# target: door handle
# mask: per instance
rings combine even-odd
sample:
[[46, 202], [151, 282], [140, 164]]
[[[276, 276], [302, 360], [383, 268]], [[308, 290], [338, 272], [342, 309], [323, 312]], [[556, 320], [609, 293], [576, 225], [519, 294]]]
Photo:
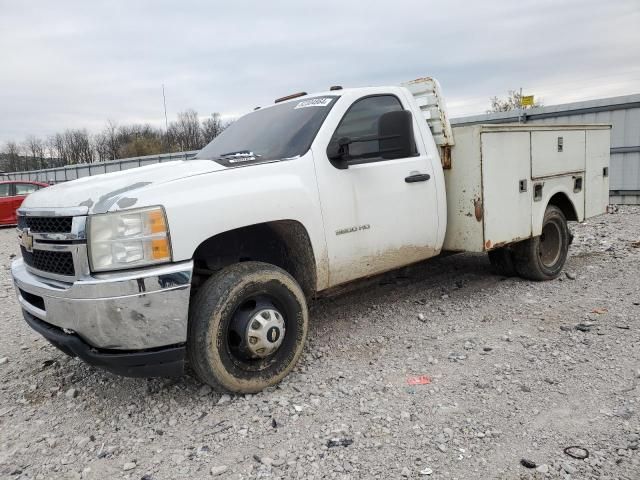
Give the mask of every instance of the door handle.
[[408, 183], [424, 182], [430, 179], [430, 175], [428, 174], [413, 174], [406, 177], [405, 178], [405, 182]]

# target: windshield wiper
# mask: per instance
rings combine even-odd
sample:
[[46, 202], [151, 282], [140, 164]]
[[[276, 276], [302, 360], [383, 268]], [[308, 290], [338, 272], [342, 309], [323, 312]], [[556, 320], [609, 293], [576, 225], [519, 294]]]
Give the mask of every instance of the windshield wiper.
[[262, 156], [257, 154], [256, 154], [249, 150], [240, 150], [242, 151], [237, 151], [220, 154], [216, 156], [217, 159], [225, 162], [231, 164], [250, 162], [257, 160]]
[[220, 158], [229, 157], [253, 157], [258, 158], [262, 156], [257, 154], [249, 150], [241, 150], [239, 151], [230, 152], [224, 153], [219, 155]]

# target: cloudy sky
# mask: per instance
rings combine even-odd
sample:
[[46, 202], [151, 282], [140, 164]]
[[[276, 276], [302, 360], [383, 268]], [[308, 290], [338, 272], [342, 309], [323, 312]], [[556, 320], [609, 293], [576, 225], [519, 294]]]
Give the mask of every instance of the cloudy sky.
[[331, 85], [356, 86], [392, 84], [427, 75], [439, 78], [453, 116], [481, 113], [488, 108], [488, 98], [519, 87], [551, 104], [640, 92], [640, 0], [433, 1], [421, 0], [224, 1], [190, 0], [30, 1], [0, 0], [0, 145], [9, 139], [21, 140], [28, 134], [44, 136], [70, 127], [101, 131], [108, 118], [118, 123], [141, 122], [164, 125], [162, 83], [165, 87], [169, 120], [182, 110], [193, 107], [202, 117], [214, 112], [236, 116], [294, 91], [319, 91]]

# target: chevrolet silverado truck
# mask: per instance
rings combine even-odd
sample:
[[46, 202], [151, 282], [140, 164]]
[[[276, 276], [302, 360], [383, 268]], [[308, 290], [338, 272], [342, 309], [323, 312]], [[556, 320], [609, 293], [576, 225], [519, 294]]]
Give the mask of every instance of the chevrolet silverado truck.
[[11, 271], [26, 322], [59, 349], [90, 364], [127, 376], [166, 376], [182, 374], [187, 363], [200, 380], [219, 390], [240, 393], [257, 392], [280, 381], [293, 369], [303, 350], [309, 323], [308, 302], [322, 292], [331, 292], [337, 286], [434, 257], [442, 252], [487, 252], [492, 265], [501, 273], [539, 281], [557, 278], [564, 266], [572, 236], [567, 224], [604, 213], [608, 204], [609, 125], [564, 125], [492, 124], [451, 128], [438, 82], [426, 77], [396, 87], [334, 88], [318, 94], [293, 94], [241, 117], [190, 160], [168, 162], [58, 184], [28, 196], [18, 212], [18, 232], [22, 257], [12, 262]]

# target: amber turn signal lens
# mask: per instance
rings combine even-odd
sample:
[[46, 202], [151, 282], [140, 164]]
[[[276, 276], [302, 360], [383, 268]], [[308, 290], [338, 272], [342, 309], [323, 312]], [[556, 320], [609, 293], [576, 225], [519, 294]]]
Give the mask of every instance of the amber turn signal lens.
[[162, 233], [166, 232], [166, 226], [163, 212], [160, 210], [152, 210], [148, 212], [148, 217], [151, 233]]
[[167, 259], [170, 257], [170, 253], [169, 242], [167, 238], [160, 239], [156, 239], [152, 240], [152, 258], [155, 260]]

